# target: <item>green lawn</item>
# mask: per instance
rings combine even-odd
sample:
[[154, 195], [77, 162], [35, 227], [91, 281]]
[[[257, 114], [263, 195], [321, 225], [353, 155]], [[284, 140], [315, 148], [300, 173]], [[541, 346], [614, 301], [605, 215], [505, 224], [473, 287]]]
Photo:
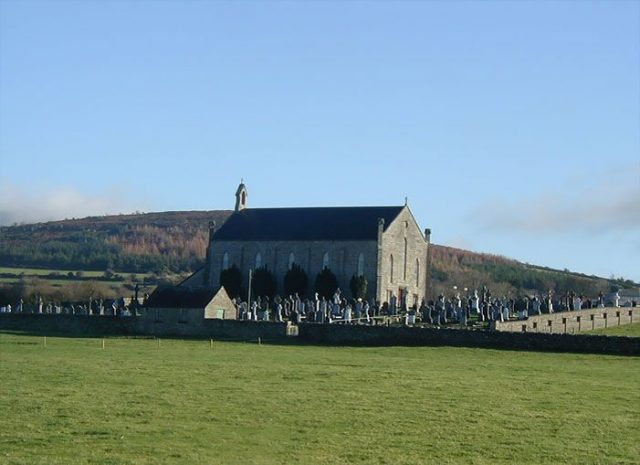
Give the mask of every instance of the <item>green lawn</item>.
[[41, 337], [0, 333], [0, 463], [7, 464], [306, 464], [618, 464], [637, 464], [640, 457], [640, 358], [448, 348], [352, 348], [215, 342], [211, 350], [208, 341], [161, 340], [111, 338], [102, 351], [100, 339], [48, 338], [46, 348]]
[[583, 334], [605, 335], [620, 336], [625, 336], [640, 337], [640, 322], [626, 325], [610, 327], [605, 329], [599, 329], [588, 331]]

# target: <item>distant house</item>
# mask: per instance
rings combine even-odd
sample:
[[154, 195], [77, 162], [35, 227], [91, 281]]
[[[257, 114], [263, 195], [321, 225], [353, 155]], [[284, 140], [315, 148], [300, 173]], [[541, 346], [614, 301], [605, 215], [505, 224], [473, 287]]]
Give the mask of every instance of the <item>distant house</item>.
[[233, 320], [237, 318], [235, 306], [222, 286], [217, 290], [206, 288], [192, 289], [178, 286], [157, 288], [148, 298], [141, 312], [144, 319], [159, 323], [186, 325], [199, 325], [206, 319], [220, 319]]

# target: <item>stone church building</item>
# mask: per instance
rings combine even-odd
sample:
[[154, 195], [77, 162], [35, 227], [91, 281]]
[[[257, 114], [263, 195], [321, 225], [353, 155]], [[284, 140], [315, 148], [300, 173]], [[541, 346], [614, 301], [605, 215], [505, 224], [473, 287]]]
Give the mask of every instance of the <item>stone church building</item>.
[[205, 267], [181, 284], [190, 287], [201, 286], [219, 288], [221, 271], [235, 265], [242, 272], [244, 288], [248, 283], [248, 270], [265, 266], [276, 278], [278, 293], [283, 294], [283, 278], [294, 262], [307, 273], [311, 293], [316, 276], [326, 267], [336, 275], [340, 288], [344, 295], [350, 296], [349, 283], [353, 275], [364, 275], [368, 282], [367, 298], [388, 303], [393, 293], [400, 303], [405, 297], [407, 305], [413, 305], [425, 297], [428, 283], [428, 253], [430, 230], [421, 231], [408, 206], [279, 208], [251, 208], [247, 206], [248, 195], [246, 187], [242, 182], [236, 192], [235, 211], [219, 229], [210, 224], [210, 241]]

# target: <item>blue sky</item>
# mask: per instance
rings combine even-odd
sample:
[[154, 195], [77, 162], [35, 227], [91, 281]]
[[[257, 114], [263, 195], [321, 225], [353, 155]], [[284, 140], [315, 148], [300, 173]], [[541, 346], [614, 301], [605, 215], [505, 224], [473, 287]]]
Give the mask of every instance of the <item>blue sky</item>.
[[240, 177], [248, 184], [250, 207], [403, 204], [405, 195], [421, 227], [431, 227], [433, 242], [512, 257], [530, 263], [640, 281], [640, 3], [632, 1], [600, 2], [485, 1], [467, 2], [348, 2], [0, 1], [0, 224], [138, 211], [231, 209]]

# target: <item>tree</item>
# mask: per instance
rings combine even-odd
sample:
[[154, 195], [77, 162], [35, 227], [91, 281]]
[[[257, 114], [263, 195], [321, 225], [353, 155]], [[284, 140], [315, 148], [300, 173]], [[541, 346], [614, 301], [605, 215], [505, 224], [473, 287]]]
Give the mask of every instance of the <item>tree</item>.
[[304, 270], [298, 265], [294, 263], [284, 276], [284, 289], [285, 295], [292, 295], [296, 293], [301, 297], [306, 296], [308, 287], [308, 277]]
[[276, 281], [272, 273], [264, 266], [259, 268], [258, 268], [253, 272], [252, 281], [252, 291], [256, 297], [262, 297], [266, 296], [271, 299], [275, 295], [276, 289]]
[[358, 276], [354, 274], [350, 281], [350, 289], [352, 294], [355, 299], [359, 298], [364, 299], [366, 296], [368, 284], [366, 277], [362, 275]]
[[235, 298], [241, 295], [242, 278], [240, 270], [234, 265], [232, 267], [224, 270], [220, 273], [220, 280], [221, 286], [223, 286], [231, 298]]
[[315, 291], [321, 296], [330, 299], [337, 289], [338, 285], [337, 277], [331, 272], [329, 268], [325, 267], [316, 277], [315, 282]]

